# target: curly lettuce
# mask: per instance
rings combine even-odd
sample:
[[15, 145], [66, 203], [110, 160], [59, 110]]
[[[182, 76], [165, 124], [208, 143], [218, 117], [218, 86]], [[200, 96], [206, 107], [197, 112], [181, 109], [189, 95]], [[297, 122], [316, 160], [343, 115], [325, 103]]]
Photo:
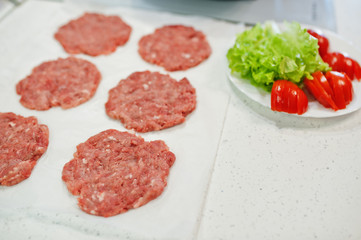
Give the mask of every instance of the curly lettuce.
[[266, 22], [263, 26], [258, 24], [251, 29], [245, 31], [237, 36], [234, 46], [228, 50], [227, 56], [231, 72], [239, 74], [241, 78], [248, 79], [255, 86], [260, 87], [270, 92], [274, 81], [281, 79], [292, 81], [298, 85], [302, 85], [304, 77], [312, 78], [311, 74], [316, 71], [326, 71], [330, 70], [328, 64], [323, 61], [318, 52], [318, 44], [317, 40], [309, 35], [306, 29], [302, 29], [300, 25], [296, 22], [291, 23], [285, 22], [284, 25], [285, 29], [281, 33], [274, 23]]

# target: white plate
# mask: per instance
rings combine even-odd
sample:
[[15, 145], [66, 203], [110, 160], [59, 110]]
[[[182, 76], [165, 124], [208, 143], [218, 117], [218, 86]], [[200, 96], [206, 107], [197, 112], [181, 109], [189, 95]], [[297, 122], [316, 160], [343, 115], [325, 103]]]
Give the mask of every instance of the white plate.
[[[301, 115], [294, 114], [295, 116], [317, 118], [325, 118], [339, 116], [351, 113], [361, 108], [361, 83], [356, 80], [352, 80], [354, 94], [353, 99], [349, 105], [347, 105], [346, 109], [335, 111], [324, 107], [315, 100], [309, 101], [308, 111]], [[227, 75], [231, 83], [240, 91], [251, 99], [266, 107], [271, 108], [270, 94], [262, 89], [256, 87], [252, 85], [249, 80], [238, 78], [236, 74], [232, 74], [230, 69], [227, 66]], [[350, 42], [344, 39], [340, 36], [333, 32], [325, 30], [321, 30], [317, 27], [301, 25], [304, 27], [309, 28], [316, 31], [321, 32], [327, 37], [330, 43], [330, 51], [335, 51], [339, 52], [348, 53], [350, 57], [361, 63], [361, 52]]]

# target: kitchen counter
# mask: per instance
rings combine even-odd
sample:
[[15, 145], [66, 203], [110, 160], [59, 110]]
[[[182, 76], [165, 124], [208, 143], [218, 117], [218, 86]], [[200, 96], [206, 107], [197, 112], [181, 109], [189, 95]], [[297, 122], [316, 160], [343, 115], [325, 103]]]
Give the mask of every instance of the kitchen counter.
[[[215, 106], [222, 116], [214, 120], [220, 130], [209, 134], [220, 138], [213, 141], [214, 155], [211, 150], [209, 155], [214, 157], [207, 166], [211, 170], [202, 172], [204, 184], [199, 186], [202, 191], [197, 199], [199, 204], [194, 207], [196, 213], [188, 215], [196, 218], [177, 226], [191, 232], [183, 235], [174, 229], [174, 239], [194, 239], [201, 240], [224, 239], [290, 239], [294, 240], [315, 239], [351, 239], [356, 240], [361, 239], [361, 148], [359, 142], [361, 138], [361, 111], [338, 117], [321, 119], [306, 118], [274, 112], [254, 102], [233, 88], [224, 75], [212, 71], [220, 76], [217, 82], [211, 82], [212, 91], [221, 85], [222, 93], [219, 97], [214, 91], [216, 99], [221, 99], [219, 106]], [[72, 227], [59, 229], [57, 220], [48, 219], [50, 224], [40, 223], [33, 229], [21, 226], [30, 223], [34, 220], [21, 221], [21, 225], [5, 226], [5, 222], [0, 213], [1, 235], [13, 239], [24, 239], [24, 235], [31, 239], [122, 239], [126, 237], [133, 239], [132, 234], [116, 235], [99, 233], [88, 229]], [[361, 40], [361, 28], [357, 25], [361, 20], [361, 2], [357, 0], [333, 0], [333, 18], [329, 24], [322, 20], [323, 27], [336, 32], [360, 50]], [[2, 21], [18, 11], [8, 6]], [[192, 133], [187, 131], [187, 125], [183, 134], [181, 127], [175, 130], [180, 136], [189, 137]], [[160, 239], [151, 235], [136, 235], [135, 239]], [[203, 120], [199, 114], [192, 117], [195, 122]], [[176, 149], [176, 141], [169, 137], [170, 144]], [[201, 90], [199, 95], [207, 97], [209, 92]], [[136, 221], [137, 213], [131, 213], [132, 221]], [[136, 226], [129, 225], [129, 230], [137, 231]], [[172, 176], [170, 185], [177, 186]], [[16, 224], [18, 219], [14, 218], [9, 224]], [[48, 212], [55, 214], [50, 204]], [[175, 218], [182, 215], [181, 211], [176, 212]], [[2, 53], [9, 54], [9, 50], [1, 49]], [[75, 201], [70, 201], [67, 206], [75, 205]], [[57, 53], [51, 49], [44, 47], [44, 50]], [[167, 132], [158, 136], [168, 137]], [[183, 226], [192, 225], [191, 230]], [[49, 160], [44, 162], [50, 166]], [[32, 66], [28, 63], [27, 70]], [[207, 106], [203, 101], [201, 106]], [[219, 43], [227, 42], [222, 39]], [[36, 56], [40, 59], [45, 56]], [[40, 219], [39, 215], [34, 219]]]
[[[361, 239], [361, 150], [359, 142], [361, 138], [361, 110], [346, 116], [329, 119], [304, 119], [275, 113], [260, 107], [247, 99], [242, 99], [231, 93], [231, 99], [228, 110], [216, 162], [199, 232], [198, 239], [306, 239], [323, 239], [327, 240], [348, 239]], [[335, 0], [334, 4], [337, 33], [354, 44], [360, 51], [361, 41], [361, 28], [357, 25], [361, 20], [361, 16], [354, 11], [361, 8], [361, 4], [358, 0], [350, 1]]]

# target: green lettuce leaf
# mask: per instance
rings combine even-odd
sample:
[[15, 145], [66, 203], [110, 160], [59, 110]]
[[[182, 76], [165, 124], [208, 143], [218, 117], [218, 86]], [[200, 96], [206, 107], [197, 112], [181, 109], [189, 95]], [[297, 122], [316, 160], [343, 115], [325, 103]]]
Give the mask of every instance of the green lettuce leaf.
[[300, 25], [296, 22], [290, 23], [284, 22], [284, 31], [280, 32], [274, 23], [266, 22], [262, 27], [259, 23], [251, 29], [245, 31], [237, 36], [234, 46], [228, 50], [227, 56], [232, 73], [238, 73], [243, 79], [249, 79], [252, 84], [258, 87], [261, 87], [270, 92], [274, 81], [281, 79], [285, 79], [294, 82], [301, 87], [304, 77], [312, 78], [311, 74], [316, 71], [327, 71], [331, 69], [328, 64], [323, 61], [318, 52], [318, 44], [317, 40], [309, 35], [306, 29], [302, 29]]

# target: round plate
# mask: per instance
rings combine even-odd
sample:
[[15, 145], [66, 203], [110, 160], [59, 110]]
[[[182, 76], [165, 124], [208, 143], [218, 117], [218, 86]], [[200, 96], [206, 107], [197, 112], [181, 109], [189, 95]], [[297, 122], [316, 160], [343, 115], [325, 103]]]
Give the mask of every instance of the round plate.
[[[331, 109], [323, 107], [317, 100], [309, 100], [308, 110], [304, 114], [300, 115], [294, 114], [293, 115], [302, 117], [323, 118], [333, 117], [348, 114], [357, 110], [361, 108], [361, 83], [355, 79], [352, 81], [353, 87], [353, 99], [349, 105], [347, 105], [346, 109], [335, 111]], [[227, 66], [227, 74], [228, 78], [233, 85], [240, 91], [251, 99], [266, 107], [271, 108], [271, 98], [269, 93], [260, 88], [258, 88], [250, 84], [250, 81], [245, 79], [239, 78], [236, 74], [232, 74], [230, 69]], [[341, 52], [348, 55], [352, 58], [361, 63], [361, 52], [351, 43], [335, 33], [330, 31], [318, 29], [317, 27], [302, 25], [302, 27], [308, 28], [321, 33], [325, 35], [328, 39], [330, 44], [330, 51], [334, 51]]]

